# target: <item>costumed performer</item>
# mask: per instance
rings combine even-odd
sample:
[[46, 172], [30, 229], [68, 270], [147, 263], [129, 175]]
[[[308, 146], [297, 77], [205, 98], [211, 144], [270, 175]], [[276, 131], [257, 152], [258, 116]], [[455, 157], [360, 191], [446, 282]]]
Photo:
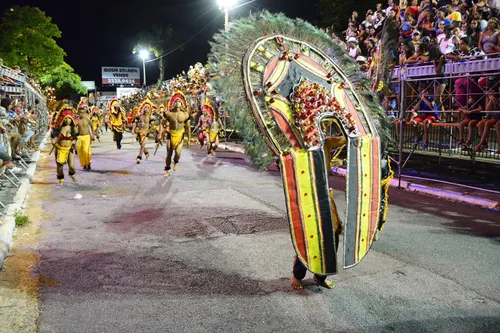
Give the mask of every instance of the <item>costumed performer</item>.
[[141, 163], [143, 152], [147, 161], [149, 157], [149, 153], [147, 149], [146, 145], [148, 141], [148, 135], [155, 130], [151, 125], [151, 112], [154, 105], [148, 98], [142, 102], [137, 115], [133, 124], [132, 133], [137, 135], [137, 138], [136, 138], [140, 145], [139, 153], [137, 156], [136, 161], [137, 165]]
[[215, 156], [215, 150], [217, 149], [219, 142], [219, 132], [222, 127], [220, 120], [217, 114], [217, 110], [214, 107], [209, 99], [207, 97], [204, 107], [207, 111], [208, 117], [209, 115], [208, 127], [207, 150], [208, 156]]
[[[242, 132], [245, 149], [253, 164], [263, 169], [271, 163], [274, 155], [279, 156], [280, 166], [292, 241], [296, 255], [291, 282], [294, 288], [303, 289], [302, 281], [308, 269], [314, 275], [314, 279], [321, 287], [332, 288], [333, 284], [326, 280], [326, 276], [338, 273], [338, 239], [343, 229], [344, 269], [357, 265], [369, 251], [378, 231], [382, 230], [386, 217], [388, 183], [392, 175], [383, 142], [390, 139], [390, 124], [375, 95], [360, 84], [359, 68], [342, 47], [328, 35], [306, 22], [263, 11], [232, 23], [230, 31], [215, 35], [211, 48], [209, 67], [216, 69], [217, 95], [224, 96], [236, 128], [245, 128]], [[347, 146], [347, 174], [345, 223], [342, 227], [328, 181], [331, 148]], [[340, 136], [324, 130], [323, 122], [331, 122]], [[228, 54], [227, 45], [231, 43], [236, 46]]]
[[100, 110], [97, 106], [93, 106], [91, 109], [91, 116], [90, 120], [91, 120], [92, 131], [95, 137], [99, 142], [100, 140], [100, 135], [102, 123], [101, 120]]
[[80, 163], [84, 170], [91, 171], [91, 160], [92, 156], [91, 149], [91, 145], [94, 139], [94, 132], [92, 128], [87, 105], [84, 103], [80, 103], [79, 108], [78, 106], [79, 120], [77, 125], [78, 129], [78, 138], [76, 146], [76, 149]]
[[71, 107], [64, 105], [54, 117], [51, 139], [55, 152], [57, 175], [60, 185], [63, 185], [64, 181], [64, 165], [68, 164], [68, 174], [76, 183], [74, 159], [75, 143], [77, 137], [77, 133], [76, 129], [77, 123], [76, 117]]
[[181, 92], [175, 92], [169, 101], [167, 108], [170, 111], [165, 114], [165, 122], [168, 127], [167, 129], [162, 126], [160, 132], [160, 136], [163, 131], [166, 131], [166, 148], [167, 152], [166, 156], [165, 173], [165, 177], [170, 176], [172, 155], [174, 160], [174, 171], [177, 171], [180, 157], [183, 145], [183, 140], [186, 129], [190, 131], [189, 121], [190, 115], [186, 106], [186, 100], [184, 96]]
[[198, 141], [200, 145], [200, 149], [202, 149], [205, 143], [207, 143], [207, 133], [209, 128], [209, 124], [210, 116], [209, 116], [207, 111], [203, 105], [202, 109], [202, 113], [198, 119], [198, 122], [197, 127], [199, 131], [198, 136]]
[[119, 102], [117, 98], [113, 98], [109, 101], [108, 110], [110, 123], [113, 134], [114, 140], [118, 149], [120, 150], [122, 146], [121, 143], [123, 136], [124, 129], [125, 123], [124, 124], [125, 117], [124, 113]]

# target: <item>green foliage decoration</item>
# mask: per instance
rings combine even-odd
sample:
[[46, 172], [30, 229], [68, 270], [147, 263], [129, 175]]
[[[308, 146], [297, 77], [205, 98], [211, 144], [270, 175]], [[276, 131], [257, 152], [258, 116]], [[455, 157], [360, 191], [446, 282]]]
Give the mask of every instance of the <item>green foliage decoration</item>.
[[320, 49], [330, 56], [342, 68], [348, 79], [356, 87], [364, 105], [371, 114], [376, 127], [383, 141], [388, 141], [390, 137], [388, 121], [377, 97], [362, 84], [367, 80], [355, 61], [350, 58], [344, 49], [329, 36], [311, 24], [301, 19], [291, 19], [280, 13], [274, 14], [267, 11], [261, 11], [231, 22], [227, 32], [222, 31], [214, 35], [208, 60], [208, 69], [215, 74], [215, 88], [217, 93], [225, 102], [233, 126], [244, 138], [245, 151], [254, 166], [262, 170], [267, 167], [273, 158], [273, 154], [266, 144], [253, 116], [249, 102], [247, 101], [243, 79], [242, 66], [243, 58], [250, 44], [262, 36], [274, 34], [282, 34], [303, 41]]

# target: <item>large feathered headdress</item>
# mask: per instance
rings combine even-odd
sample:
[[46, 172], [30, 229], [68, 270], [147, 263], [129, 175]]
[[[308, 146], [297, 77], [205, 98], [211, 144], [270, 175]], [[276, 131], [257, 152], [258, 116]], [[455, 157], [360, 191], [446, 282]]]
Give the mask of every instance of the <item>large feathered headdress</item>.
[[65, 119], [69, 117], [72, 121], [73, 125], [77, 125], [77, 120], [75, 115], [74, 113], [74, 109], [68, 105], [64, 104], [59, 110], [56, 114], [54, 120], [54, 127], [60, 127], [63, 123]]
[[185, 96], [181, 91], [175, 91], [171, 98], [169, 99], [168, 106], [168, 111], [172, 110], [175, 105], [177, 101], [181, 101], [183, 108], [187, 109], [187, 104]]
[[117, 108], [119, 112], [120, 110], [121, 112], [121, 106], [119, 100], [116, 98], [111, 98], [108, 105], [108, 111], [111, 113], [115, 113]]
[[88, 106], [86, 102], [82, 99], [79, 103], [77, 109], [78, 111], [83, 110], [87, 110], [88, 108]]
[[139, 114], [144, 114], [144, 111], [147, 106], [149, 107], [150, 114], [152, 112], [155, 107], [155, 105], [148, 99], [146, 99], [140, 104], [139, 109]]
[[205, 104], [202, 107], [202, 111], [206, 111], [209, 115], [211, 119], [215, 120], [217, 117], [217, 113], [209, 98], [206, 98]]

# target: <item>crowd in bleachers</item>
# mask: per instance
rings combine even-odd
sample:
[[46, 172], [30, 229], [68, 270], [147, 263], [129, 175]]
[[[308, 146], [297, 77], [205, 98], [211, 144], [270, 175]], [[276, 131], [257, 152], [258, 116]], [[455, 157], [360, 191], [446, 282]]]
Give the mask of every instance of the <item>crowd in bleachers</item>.
[[[375, 10], [367, 10], [363, 18], [356, 12], [352, 13], [346, 30], [340, 35], [333, 34], [331, 29], [325, 29], [336, 40], [344, 45], [349, 54], [360, 66], [372, 83], [371, 88], [379, 94], [389, 116], [397, 117], [400, 104], [397, 88], [392, 90], [392, 94], [382, 89], [379, 76], [381, 57], [390, 58], [388, 67], [433, 65], [435, 73], [434, 77], [413, 84], [405, 102], [407, 113], [404, 115], [407, 123], [418, 127], [423, 125], [424, 129], [422, 148], [426, 149], [428, 142], [428, 126], [436, 122], [449, 122], [460, 123], [458, 145], [479, 151], [487, 148], [486, 139], [491, 128], [495, 128], [499, 146], [500, 144], [500, 116], [499, 75], [490, 74], [476, 77], [464, 77], [456, 79], [445, 78], [444, 69], [447, 62], [464, 61], [500, 56], [500, 11], [495, 0], [474, 2], [470, 0], [408, 0], [401, 0], [398, 5], [392, 0], [386, 3], [378, 3]], [[398, 40], [397, 46], [392, 49], [383, 44], [384, 36], [390, 29], [384, 28], [387, 23], [395, 28]], [[478, 140], [474, 141], [476, 128], [479, 130]], [[496, 153], [500, 154], [500, 147]]]
[[[12, 77], [16, 76], [11, 74], [24, 75], [29, 85], [33, 79], [27, 73], [23, 73], [16, 65], [15, 68], [9, 68], [0, 64], [0, 66], [8, 75], [2, 75], [0, 78], [0, 108], [0, 173], [4, 172], [3, 168], [6, 167], [13, 173], [22, 172], [26, 165], [26, 161], [30, 161], [30, 153], [38, 150], [36, 139], [38, 134], [45, 133], [47, 129], [48, 116], [46, 108], [39, 99], [34, 98], [33, 94], [29, 99], [26, 95], [17, 93], [10, 93], [2, 89], [19, 84]], [[30, 85], [34, 90], [39, 91], [39, 85]]]

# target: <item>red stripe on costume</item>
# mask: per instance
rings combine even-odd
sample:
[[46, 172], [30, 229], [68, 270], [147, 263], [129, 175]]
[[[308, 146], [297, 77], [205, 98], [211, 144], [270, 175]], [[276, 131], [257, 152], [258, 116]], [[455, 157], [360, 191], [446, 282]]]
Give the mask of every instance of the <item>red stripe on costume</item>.
[[283, 157], [285, 174], [284, 174], [287, 187], [287, 195], [290, 214], [289, 218], [291, 223], [291, 231], [295, 240], [297, 249], [304, 262], [307, 262], [307, 253], [304, 232], [301, 219], [299, 199], [297, 192], [297, 187], [296, 178], [294, 172], [295, 168], [291, 153]]
[[277, 123], [282, 132], [283, 132], [290, 142], [291, 145], [297, 149], [301, 149], [301, 145], [296, 136], [296, 135], [284, 116], [278, 111], [273, 108], [270, 108]]

